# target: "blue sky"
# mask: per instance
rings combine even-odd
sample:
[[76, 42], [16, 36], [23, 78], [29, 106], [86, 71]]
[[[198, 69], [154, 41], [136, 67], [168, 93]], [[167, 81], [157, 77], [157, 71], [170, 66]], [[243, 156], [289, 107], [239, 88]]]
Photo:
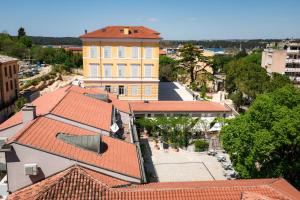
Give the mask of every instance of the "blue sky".
[[289, 37], [300, 38], [300, 0], [1, 0], [0, 25], [0, 32], [6, 31], [14, 36], [20, 26], [24, 26], [28, 35], [43, 36], [73, 36], [77, 37], [83, 33], [85, 28], [89, 31], [95, 30], [108, 25], [144, 25], [159, 31], [164, 39], [240, 39], [263, 38], [285, 38]]

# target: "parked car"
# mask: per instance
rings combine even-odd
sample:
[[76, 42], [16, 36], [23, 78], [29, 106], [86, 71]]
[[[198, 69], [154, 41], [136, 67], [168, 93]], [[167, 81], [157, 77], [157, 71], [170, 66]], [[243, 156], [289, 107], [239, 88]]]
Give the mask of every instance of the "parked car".
[[230, 163], [226, 162], [222, 162], [222, 167], [226, 170], [232, 170], [232, 165]]
[[217, 154], [216, 150], [209, 150], [207, 153], [208, 155], [215, 156]]
[[226, 157], [223, 155], [218, 155], [217, 158], [218, 161], [221, 162], [225, 162], [226, 161]]
[[225, 172], [225, 176], [228, 180], [233, 179], [234, 179], [238, 178], [238, 176], [237, 172], [236, 172], [233, 170], [229, 170]]

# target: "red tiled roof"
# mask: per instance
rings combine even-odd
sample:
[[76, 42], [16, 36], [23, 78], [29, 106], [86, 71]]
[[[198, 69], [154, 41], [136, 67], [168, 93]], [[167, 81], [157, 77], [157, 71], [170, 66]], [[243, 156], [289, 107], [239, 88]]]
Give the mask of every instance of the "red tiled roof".
[[129, 106], [128, 101], [123, 100], [119, 100], [116, 94], [109, 93], [99, 88], [85, 88], [74, 86], [72, 86], [67, 90], [77, 92], [81, 94], [108, 94], [110, 100], [114, 107], [121, 111], [126, 113], [130, 113], [130, 109]]
[[[150, 39], [160, 39], [159, 33], [158, 32], [143, 26], [108, 26], [103, 28], [80, 36], [80, 38], [125, 38]], [[125, 29], [123, 28], [128, 28], [130, 32], [130, 34], [124, 34], [123, 30]]]
[[[114, 188], [109, 187], [104, 180], [92, 177], [89, 174], [77, 167], [57, 175], [50, 181], [44, 180], [39, 183], [41, 185], [47, 185], [43, 182], [49, 183], [47, 188], [36, 187], [35, 184], [24, 189], [16, 192], [10, 195], [9, 198], [13, 200], [20, 199], [27, 199], [21, 197], [27, 197], [31, 199], [116, 199], [126, 199], [130, 200], [143, 199], [167, 199], [182, 199], [223, 200], [239, 200], [243, 199], [262, 200], [272, 199], [283, 200], [295, 200], [300, 198], [300, 193], [283, 179], [264, 179], [242, 180], [209, 181], [199, 182], [189, 182], [155, 183], [136, 186], [126, 186]], [[30, 193], [26, 191], [31, 191]]]
[[133, 111], [140, 112], [146, 111], [161, 112], [176, 112], [174, 111], [183, 112], [188, 112], [192, 111], [197, 112], [229, 112], [232, 110], [231, 109], [222, 104], [208, 101], [150, 101], [146, 103], [142, 101], [136, 101], [134, 102], [130, 102], [131, 108]]
[[[61, 188], [68, 185], [68, 187], [65, 194], [68, 195], [72, 192], [76, 192], [72, 194], [72, 199], [81, 197], [83, 199], [94, 194], [88, 194], [94, 192], [97, 194], [97, 192], [101, 191], [102, 184], [109, 187], [114, 187], [131, 184], [128, 182], [124, 181], [111, 177], [105, 175], [95, 171], [76, 165], [71, 167], [64, 171], [43, 180], [30, 186], [15, 192], [9, 196], [9, 199], [51, 199], [64, 198]], [[95, 185], [95, 191], [90, 191], [91, 185]], [[98, 182], [98, 181], [102, 183], [97, 186], [94, 182]], [[80, 188], [84, 183], [85, 187]], [[76, 183], [78, 184], [71, 184]]]
[[[32, 102], [32, 104], [36, 106], [36, 114], [39, 115], [43, 115], [49, 113], [52, 108], [65, 96], [67, 92], [65, 91], [71, 86], [65, 86], [67, 87], [60, 88], [57, 90], [50, 93], [47, 93], [41, 96]], [[0, 130], [8, 128], [17, 124], [23, 123], [22, 122], [22, 118], [23, 116], [21, 111], [11, 117], [0, 125]]]
[[44, 117], [39, 117], [31, 123], [31, 125], [24, 129], [16, 135], [9, 139], [9, 144], [14, 142], [22, 144], [38, 149], [78, 161], [94, 165], [108, 170], [113, 171], [133, 177], [139, 178], [141, 177], [137, 152], [136, 147], [134, 144], [106, 136], [102, 135], [102, 141], [107, 147], [104, 152], [99, 154], [64, 142], [56, 137], [58, 133], [65, 133], [73, 135], [95, 135], [97, 133], [61, 122]]
[[110, 130], [111, 123], [112, 117], [112, 104], [107, 103], [103, 101], [90, 97], [80, 94], [75, 92], [69, 91], [61, 101], [55, 106], [51, 112], [53, 114], [75, 121], [98, 128], [108, 131]]

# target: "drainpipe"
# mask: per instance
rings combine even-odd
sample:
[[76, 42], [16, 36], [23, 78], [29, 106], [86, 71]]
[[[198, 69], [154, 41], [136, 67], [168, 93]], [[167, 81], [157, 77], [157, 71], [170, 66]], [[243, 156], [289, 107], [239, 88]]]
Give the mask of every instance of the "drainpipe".
[[101, 87], [103, 83], [102, 82], [103, 81], [102, 78], [102, 66], [103, 68], [102, 63], [102, 57], [101, 59], [102, 54], [102, 50], [101, 46], [102, 48], [102, 44], [100, 40], [100, 58], [99, 56], [100, 62], [100, 81], [101, 79], [100, 83], [101, 81]]
[[140, 57], [141, 61], [140, 70], [141, 78], [140, 76], [141, 82], [140, 80], [141, 87], [140, 92], [141, 90], [140, 98], [141, 96], [141, 101], [142, 99], [143, 92], [142, 89], [142, 78], [143, 72], [142, 74], [143, 69], [142, 71], [143, 67], [143, 42], [141, 42], [140, 46], [141, 50], [141, 54], [140, 52], [141, 56], [141, 59]]

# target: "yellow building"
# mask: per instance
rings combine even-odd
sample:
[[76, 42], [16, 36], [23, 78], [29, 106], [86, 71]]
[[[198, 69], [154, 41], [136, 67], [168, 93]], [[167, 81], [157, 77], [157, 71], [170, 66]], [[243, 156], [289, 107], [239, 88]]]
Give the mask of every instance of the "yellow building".
[[92, 32], [86, 33], [80, 37], [83, 43], [83, 55], [84, 87], [101, 87], [112, 93], [118, 94], [120, 99], [129, 100], [158, 100], [159, 66], [159, 45], [160, 37], [158, 32], [142, 26], [109, 26]]

